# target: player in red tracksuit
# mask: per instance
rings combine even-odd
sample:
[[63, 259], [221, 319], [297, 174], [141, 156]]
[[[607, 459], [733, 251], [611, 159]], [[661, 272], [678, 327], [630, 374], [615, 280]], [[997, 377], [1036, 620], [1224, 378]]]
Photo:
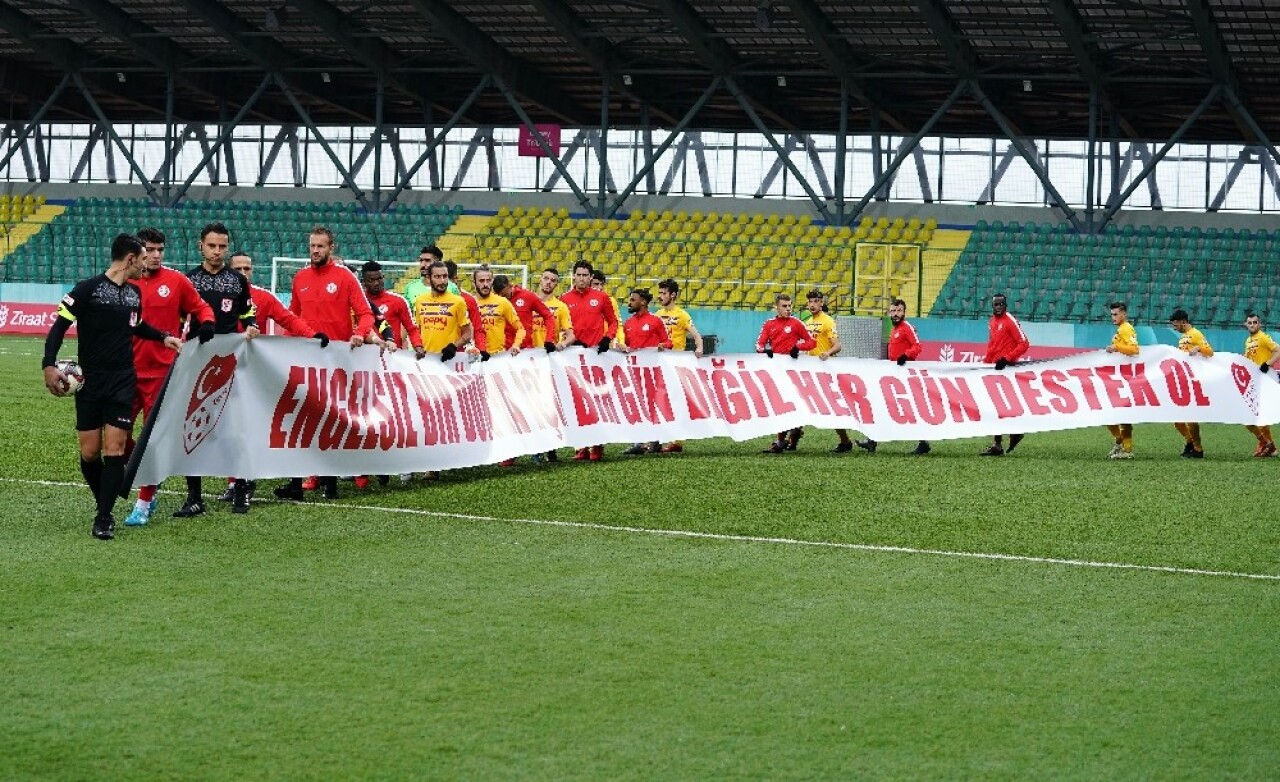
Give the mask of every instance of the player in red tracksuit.
[[[893, 299], [888, 311], [889, 317], [892, 325], [887, 348], [888, 359], [895, 362], [898, 366], [904, 366], [907, 362], [918, 359], [922, 351], [922, 345], [915, 329], [905, 318], [906, 303], [900, 299]], [[924, 455], [932, 451], [928, 441], [920, 440], [911, 455]], [[876, 451], [877, 441], [867, 438], [856, 443], [859, 447], [872, 453]]]
[[[1007, 297], [1003, 294], [997, 294], [992, 297], [992, 316], [989, 321], [989, 336], [987, 349], [983, 362], [995, 365], [995, 369], [1002, 370], [1014, 363], [1029, 350], [1029, 341], [1018, 320], [1007, 312]], [[999, 435], [994, 436], [992, 444], [979, 453], [984, 456], [1001, 456], [1013, 450], [1024, 438], [1024, 434], [1010, 434], [1007, 452], [1003, 447], [1003, 437]]]
[[[602, 354], [608, 351], [619, 326], [610, 297], [602, 292], [591, 288], [593, 268], [589, 262], [580, 260], [573, 265], [573, 287], [559, 298], [569, 311], [572, 332], [575, 336], [575, 344], [585, 347], [596, 347], [598, 352]], [[573, 458], [579, 461], [586, 459], [598, 462], [603, 456], [603, 445], [596, 445], [586, 449], [578, 449]]]
[[[631, 291], [628, 301], [628, 309], [631, 315], [623, 325], [624, 343], [621, 348], [625, 352], [633, 352], [638, 350], [655, 349], [659, 351], [672, 349], [672, 345], [663, 320], [648, 310], [652, 300], [652, 294], [649, 289], [639, 288]], [[640, 442], [635, 443], [623, 454], [636, 455], [651, 453], [661, 453], [661, 444], [657, 440], [648, 443]]]
[[[521, 348], [532, 348], [533, 317], [535, 313], [541, 317], [543, 323], [555, 323], [555, 316], [536, 294], [520, 286], [513, 284], [506, 275], [497, 275], [494, 279], [494, 292], [510, 300], [524, 329], [525, 337]], [[548, 340], [541, 346], [550, 354], [558, 349], [554, 340]], [[506, 332], [508, 342], [512, 341], [516, 331], [508, 325]]]
[[[144, 242], [143, 275], [131, 281], [140, 289], [148, 322], [160, 330], [176, 335], [181, 334], [183, 324], [189, 316], [212, 336], [214, 314], [186, 275], [163, 265], [166, 242], [166, 236], [156, 228], [144, 228], [136, 235]], [[135, 337], [132, 341], [134, 366], [137, 377], [136, 389], [131, 418], [136, 421], [140, 413], [149, 415], [157, 400], [164, 381], [178, 353], [160, 343]], [[156, 486], [139, 487], [138, 499], [133, 510], [124, 523], [128, 526], [139, 526], [147, 523], [156, 506]], [[125, 454], [132, 452], [133, 442], [130, 436]]]
[[[794, 359], [798, 358], [801, 352], [813, 349], [816, 342], [803, 322], [792, 316], [792, 300], [789, 294], [778, 294], [775, 299], [776, 317], [768, 319], [764, 324], [756, 344], [756, 353], [763, 353], [772, 359], [776, 353], [785, 353]], [[778, 432], [777, 439], [762, 452], [774, 454], [785, 453], [788, 431]]]
[[266, 289], [253, 284], [253, 258], [244, 252], [238, 251], [231, 256], [229, 263], [232, 270], [242, 275], [250, 284], [250, 292], [260, 328], [269, 321], [291, 336], [307, 338], [316, 338], [316, 332], [307, 322], [287, 309], [276, 296]]
[[406, 301], [403, 297], [386, 291], [385, 280], [381, 265], [375, 261], [368, 261], [361, 267], [361, 282], [371, 305], [376, 311], [374, 316], [380, 316], [389, 330], [389, 339], [397, 347], [403, 346], [406, 335], [418, 359], [426, 355], [421, 338], [421, 332], [414, 323]]
[[[366, 295], [354, 273], [335, 262], [333, 254], [335, 244], [332, 230], [316, 225], [309, 234], [310, 266], [299, 270], [294, 277], [289, 309], [316, 330], [316, 336], [326, 348], [330, 339], [346, 341], [354, 348], [367, 343], [381, 345], [383, 341], [374, 330], [374, 318]], [[293, 478], [288, 484], [274, 488], [273, 493], [281, 499], [303, 500], [302, 478]], [[336, 476], [324, 476], [324, 495], [327, 500], [338, 498]]]

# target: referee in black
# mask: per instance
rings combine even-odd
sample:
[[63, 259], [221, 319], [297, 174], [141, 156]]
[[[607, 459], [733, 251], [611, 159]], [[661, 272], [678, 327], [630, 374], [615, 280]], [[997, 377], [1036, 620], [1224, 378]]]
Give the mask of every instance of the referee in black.
[[[194, 317], [189, 320], [187, 334], [189, 340], [198, 337], [203, 343], [214, 334], [237, 334], [243, 325], [244, 339], [249, 340], [260, 335], [248, 279], [228, 266], [230, 233], [222, 222], [213, 222], [202, 228], [199, 247], [202, 258], [202, 264], [186, 272], [196, 290], [212, 309], [214, 320], [211, 331], [206, 324], [197, 324]], [[207, 509], [202, 497], [202, 480], [200, 476], [187, 476], [187, 496], [183, 506], [173, 513], [173, 517], [186, 518], [203, 515]], [[247, 513], [249, 509], [246, 480], [237, 478], [233, 486], [232, 512]]]
[[75, 399], [81, 471], [95, 498], [97, 509], [92, 528], [92, 536], [105, 541], [114, 538], [113, 507], [124, 483], [126, 442], [132, 426], [132, 407], [136, 383], [131, 337], [163, 341], [172, 350], [180, 350], [181, 341], [143, 321], [141, 291], [130, 280], [143, 274], [144, 243], [132, 234], [119, 234], [111, 245], [111, 263], [106, 273], [78, 282], [61, 302], [56, 319], [47, 336], [42, 366], [46, 388], [55, 396], [67, 395], [68, 382], [55, 365], [65, 334], [73, 323], [78, 324], [78, 361], [84, 374], [84, 384]]

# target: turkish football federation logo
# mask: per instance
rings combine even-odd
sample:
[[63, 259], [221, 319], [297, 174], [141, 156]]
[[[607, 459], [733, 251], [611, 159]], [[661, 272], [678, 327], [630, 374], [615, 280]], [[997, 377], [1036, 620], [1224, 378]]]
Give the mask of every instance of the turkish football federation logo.
[[229, 398], [233, 385], [236, 359], [234, 355], [214, 356], [198, 374], [188, 405], [183, 427], [183, 446], [187, 454], [191, 454], [214, 430]]
[[1231, 375], [1239, 391], [1253, 414], [1257, 415], [1260, 407], [1260, 394], [1252, 371], [1243, 364], [1233, 362], [1231, 368]]

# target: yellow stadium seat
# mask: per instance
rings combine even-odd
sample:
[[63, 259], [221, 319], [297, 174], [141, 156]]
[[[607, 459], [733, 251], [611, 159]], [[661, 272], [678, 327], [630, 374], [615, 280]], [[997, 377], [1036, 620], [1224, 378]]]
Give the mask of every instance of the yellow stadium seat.
[[925, 220], [924, 224], [924, 228], [927, 230], [932, 231], [936, 229], [938, 224], [936, 218], [930, 217]]
[[903, 218], [899, 217], [894, 217], [889, 225], [894, 228], [901, 229], [905, 226], [905, 222]]
[[569, 215], [567, 208], [562, 207], [557, 209], [555, 215], [562, 221], [568, 219]]
[[912, 217], [907, 223], [907, 227], [917, 231], [921, 226], [921, 220], [917, 217]]

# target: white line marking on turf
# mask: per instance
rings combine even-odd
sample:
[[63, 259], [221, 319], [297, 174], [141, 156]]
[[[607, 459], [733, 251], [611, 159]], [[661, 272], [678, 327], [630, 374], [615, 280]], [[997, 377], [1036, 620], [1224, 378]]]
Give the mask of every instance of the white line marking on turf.
[[[1280, 575], [1097, 561], [1009, 554], [957, 551], [896, 546], [710, 533], [686, 530], [673, 530], [584, 522], [496, 517], [449, 512], [334, 502], [326, 503], [295, 503], [263, 498], [254, 501], [285, 505], [302, 505], [315, 509], [361, 510], [472, 521], [517, 524], [630, 533], [677, 538], [810, 547], [871, 552], [1055, 565], [1086, 568], [1155, 572], [1182, 575], [1221, 577], [1280, 582]], [[42, 486], [84, 488], [81, 483], [0, 477], [0, 482]], [[161, 491], [165, 494], [182, 494], [182, 492]]]

